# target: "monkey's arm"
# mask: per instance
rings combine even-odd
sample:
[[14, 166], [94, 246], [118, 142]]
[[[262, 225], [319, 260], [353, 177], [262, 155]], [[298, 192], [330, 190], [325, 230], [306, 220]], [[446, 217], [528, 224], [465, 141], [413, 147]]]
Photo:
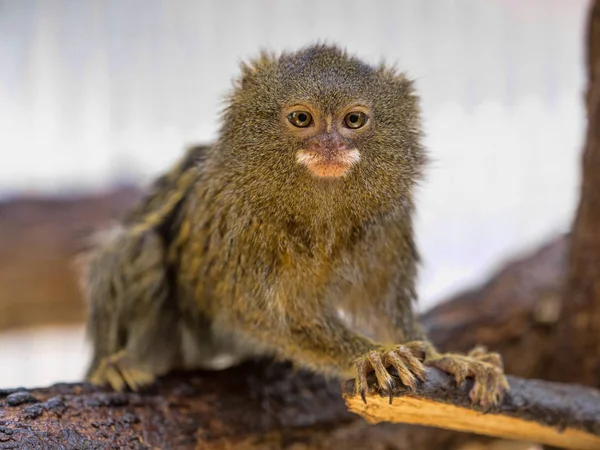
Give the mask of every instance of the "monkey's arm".
[[373, 341], [347, 327], [334, 312], [324, 307], [317, 311], [310, 308], [287, 308], [284, 318], [266, 314], [256, 315], [256, 311], [246, 310], [235, 315], [234, 326], [284, 359], [290, 360], [299, 366], [306, 367], [321, 373], [334, 375], [343, 378], [355, 378], [357, 391], [363, 396], [367, 393], [366, 376], [370, 370], [374, 370], [382, 390], [393, 387], [395, 381], [385, 368], [394, 367], [402, 383], [407, 386], [415, 387], [417, 379], [424, 380], [425, 369], [420, 359], [421, 347], [408, 343], [404, 345], [383, 345]]

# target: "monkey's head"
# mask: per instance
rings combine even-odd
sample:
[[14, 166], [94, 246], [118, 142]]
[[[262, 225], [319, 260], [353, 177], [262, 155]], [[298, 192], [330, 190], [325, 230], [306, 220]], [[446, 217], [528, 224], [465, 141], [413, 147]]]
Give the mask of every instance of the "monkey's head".
[[277, 56], [264, 53], [251, 63], [242, 65], [242, 74], [236, 83], [225, 110], [220, 147], [228, 166], [252, 193], [254, 198], [278, 198], [286, 202], [310, 204], [319, 207], [315, 202], [328, 202], [330, 208], [345, 205], [347, 209], [375, 210], [388, 207], [394, 203], [410, 197], [413, 185], [418, 180], [425, 157], [421, 144], [418, 99], [413, 92], [412, 83], [404, 75], [384, 66], [371, 66], [333, 46], [317, 45]]

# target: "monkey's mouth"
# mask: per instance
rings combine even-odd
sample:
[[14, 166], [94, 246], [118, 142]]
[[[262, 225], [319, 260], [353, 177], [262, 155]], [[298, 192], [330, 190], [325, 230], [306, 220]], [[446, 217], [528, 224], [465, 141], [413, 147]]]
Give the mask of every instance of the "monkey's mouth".
[[329, 153], [325, 153], [318, 151], [313, 151], [302, 149], [297, 152], [296, 157], [297, 162], [307, 168], [312, 175], [321, 178], [337, 178], [346, 175], [352, 167], [360, 161], [360, 154], [358, 150], [354, 149], [342, 149]]

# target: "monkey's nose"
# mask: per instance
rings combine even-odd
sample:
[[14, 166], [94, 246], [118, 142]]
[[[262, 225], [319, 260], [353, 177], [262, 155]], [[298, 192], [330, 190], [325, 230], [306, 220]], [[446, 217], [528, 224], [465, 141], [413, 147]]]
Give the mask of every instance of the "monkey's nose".
[[339, 155], [347, 151], [347, 147], [343, 144], [333, 143], [324, 143], [326, 144], [314, 146], [314, 150], [322, 155], [323, 158], [328, 159], [335, 159]]
[[325, 158], [336, 158], [336, 156], [349, 150], [348, 147], [342, 138], [336, 133], [326, 133], [315, 137], [308, 147], [308, 150], [320, 154]]

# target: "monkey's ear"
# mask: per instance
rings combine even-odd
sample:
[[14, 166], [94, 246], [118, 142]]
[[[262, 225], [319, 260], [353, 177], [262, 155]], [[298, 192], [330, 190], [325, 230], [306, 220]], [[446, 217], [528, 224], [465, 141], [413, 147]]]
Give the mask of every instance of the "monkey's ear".
[[243, 86], [253, 82], [256, 78], [258, 76], [262, 73], [273, 67], [277, 58], [275, 54], [266, 50], [262, 50], [257, 58], [252, 59], [248, 62], [240, 62], [241, 76], [239, 79], [239, 84]]
[[399, 71], [395, 65], [389, 65], [383, 62], [381, 62], [376, 69], [377, 73], [383, 78], [391, 81], [402, 82], [410, 82], [410, 81], [403, 72]]
[[394, 65], [390, 66], [382, 62], [377, 66], [376, 71], [381, 80], [393, 86], [395, 86], [405, 92], [413, 92], [414, 88], [414, 83], [413, 79], [409, 78], [406, 73], [402, 72]]

